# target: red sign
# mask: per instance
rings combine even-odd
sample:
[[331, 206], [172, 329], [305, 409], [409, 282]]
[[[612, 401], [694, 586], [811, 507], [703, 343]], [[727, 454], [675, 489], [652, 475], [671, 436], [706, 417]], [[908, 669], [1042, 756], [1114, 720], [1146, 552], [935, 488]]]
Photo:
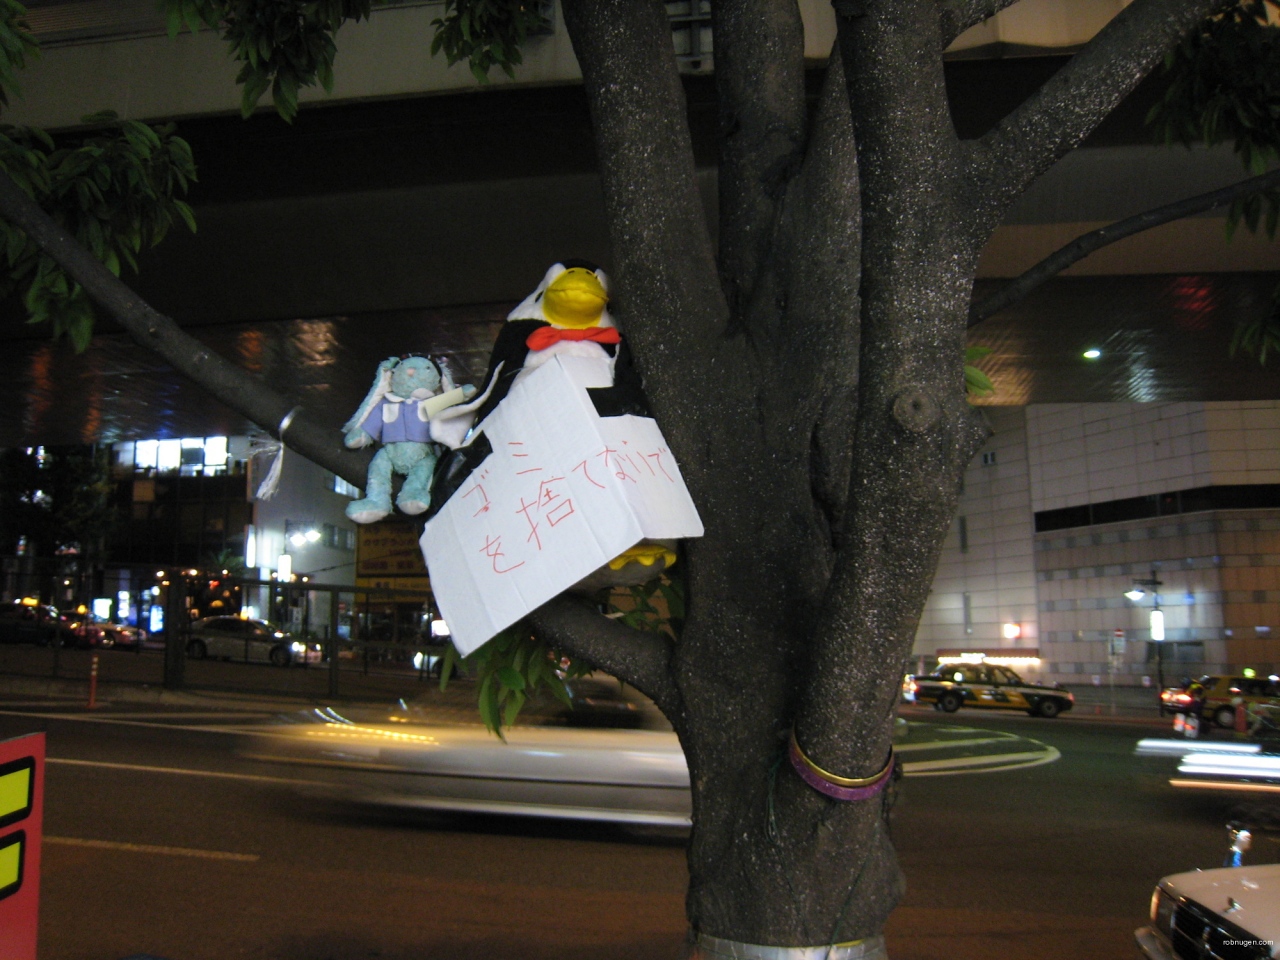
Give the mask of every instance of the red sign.
[[0, 742], [0, 960], [36, 960], [44, 782], [45, 734], [39, 733]]

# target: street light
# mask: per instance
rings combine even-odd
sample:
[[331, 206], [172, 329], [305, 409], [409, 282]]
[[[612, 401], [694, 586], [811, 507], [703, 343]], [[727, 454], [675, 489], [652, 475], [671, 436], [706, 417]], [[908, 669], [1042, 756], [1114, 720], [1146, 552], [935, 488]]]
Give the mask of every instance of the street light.
[[314, 522], [307, 520], [284, 520], [284, 540], [295, 549], [305, 547], [309, 543], [319, 543], [321, 535]]
[[1157, 659], [1157, 674], [1158, 690], [1162, 692], [1165, 687], [1163, 669], [1163, 643], [1165, 638], [1164, 614], [1160, 607], [1158, 589], [1163, 583], [1156, 577], [1154, 567], [1149, 578], [1135, 578], [1131, 589], [1123, 595], [1136, 604], [1146, 595], [1147, 591], [1143, 588], [1148, 587], [1152, 588], [1153, 606], [1149, 616], [1149, 623], [1151, 639], [1156, 645]]
[[307, 521], [294, 521], [286, 520], [285, 527], [285, 538], [295, 549], [300, 548], [309, 543], [315, 543], [319, 541], [322, 535], [313, 522]]

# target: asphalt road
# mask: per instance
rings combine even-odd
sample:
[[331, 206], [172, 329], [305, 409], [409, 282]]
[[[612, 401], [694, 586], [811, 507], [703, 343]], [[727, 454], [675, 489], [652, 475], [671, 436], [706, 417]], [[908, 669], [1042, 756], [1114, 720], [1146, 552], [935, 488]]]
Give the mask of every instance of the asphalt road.
[[[236, 758], [229, 728], [267, 718], [208, 709], [176, 719], [170, 710], [121, 705], [82, 719], [49, 719], [84, 712], [54, 705], [25, 709], [10, 702], [0, 707], [0, 736], [44, 728], [49, 736], [40, 960], [118, 960], [141, 952], [174, 960], [436, 960], [500, 957], [675, 960], [683, 955], [686, 869], [679, 835], [511, 818], [372, 814], [309, 798], [293, 782], [300, 772]], [[909, 711], [913, 738], [996, 743], [906, 755], [910, 763], [926, 756], [978, 754], [993, 749], [1040, 757], [1014, 769], [943, 763], [919, 768], [903, 782], [892, 828], [908, 880], [907, 895], [887, 930], [894, 960], [1012, 956], [1030, 960], [1135, 958], [1131, 931], [1143, 922], [1151, 889], [1161, 874], [1221, 864], [1229, 803], [1204, 795], [1182, 795], [1166, 785], [1172, 761], [1132, 757], [1135, 740], [1158, 731], [1140, 724]], [[1253, 860], [1276, 860], [1276, 842], [1264, 834], [1255, 845]]]

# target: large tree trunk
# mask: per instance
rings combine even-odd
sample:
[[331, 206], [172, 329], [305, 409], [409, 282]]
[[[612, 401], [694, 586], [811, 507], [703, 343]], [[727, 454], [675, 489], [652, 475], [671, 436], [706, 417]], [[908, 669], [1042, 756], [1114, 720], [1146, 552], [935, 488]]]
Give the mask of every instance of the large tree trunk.
[[[795, 6], [762, 0], [720, 0], [715, 23], [722, 140], [720, 249], [714, 273], [705, 228], [697, 220], [685, 133], [669, 123], [684, 112], [660, 2], [565, 0], [565, 11], [591, 102], [617, 259], [619, 321], [633, 342], [655, 407], [704, 520], [707, 535], [684, 548], [689, 613], [679, 640], [663, 652], [662, 705], [682, 738], [691, 773], [694, 809], [688, 912], [695, 933], [744, 944], [810, 946], [876, 938], [901, 894], [902, 878], [887, 834], [884, 794], [851, 802], [829, 799], [796, 776], [786, 758], [791, 735], [817, 765], [848, 778], [869, 777], [887, 764], [900, 681], [967, 463], [987, 434], [965, 397], [963, 367], [966, 323], [978, 254], [1011, 199], [1104, 116], [1174, 39], [1213, 4], [1140, 2], [1047, 91], [981, 144], [962, 144], [953, 133], [940, 54], [958, 31], [1007, 4], [914, 0], [887, 5], [837, 3], [841, 46], [815, 119], [809, 122], [798, 95], [799, 29]], [[1075, 101], [1090, 75], [1099, 82], [1085, 104]], [[576, 647], [609, 663], [611, 654], [587, 642]]]

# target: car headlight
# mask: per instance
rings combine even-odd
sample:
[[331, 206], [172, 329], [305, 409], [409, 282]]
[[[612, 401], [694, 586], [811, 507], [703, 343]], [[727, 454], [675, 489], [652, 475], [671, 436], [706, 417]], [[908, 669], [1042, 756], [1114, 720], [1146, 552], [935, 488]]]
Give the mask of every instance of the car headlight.
[[304, 643], [294, 641], [290, 646], [293, 652], [298, 653], [305, 653], [306, 647]]

